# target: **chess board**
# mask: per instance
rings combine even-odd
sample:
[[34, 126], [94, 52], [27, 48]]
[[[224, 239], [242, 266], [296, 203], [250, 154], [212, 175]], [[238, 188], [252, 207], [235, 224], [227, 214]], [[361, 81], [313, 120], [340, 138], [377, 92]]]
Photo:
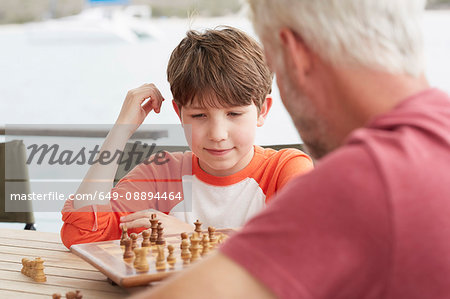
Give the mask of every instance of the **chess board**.
[[[133, 260], [127, 261], [123, 259], [123, 247], [120, 246], [120, 240], [107, 241], [73, 245], [70, 248], [71, 251], [95, 267], [115, 283], [125, 288], [146, 285], [152, 282], [161, 280], [172, 274], [187, 268], [190, 264], [184, 266], [180, 254], [181, 252], [180, 247], [181, 239], [180, 234], [169, 234], [165, 236], [165, 258], [168, 254], [167, 245], [172, 244], [175, 248], [174, 253], [176, 260], [175, 266], [171, 267], [167, 262], [165, 270], [156, 270], [155, 262], [157, 254], [157, 249], [153, 246], [146, 256], [149, 264], [149, 270], [145, 272], [138, 272], [134, 267]], [[220, 233], [229, 235], [236, 230], [230, 229], [217, 229], [216, 233]], [[142, 236], [139, 236], [138, 243], [140, 247], [142, 240]]]

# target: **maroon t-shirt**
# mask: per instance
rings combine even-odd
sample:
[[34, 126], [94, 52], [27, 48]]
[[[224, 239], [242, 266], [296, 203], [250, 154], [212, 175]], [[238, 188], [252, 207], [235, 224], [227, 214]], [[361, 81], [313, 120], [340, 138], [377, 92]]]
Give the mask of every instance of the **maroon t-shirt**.
[[345, 145], [322, 159], [315, 170], [294, 180], [286, 186], [263, 212], [248, 222], [241, 232], [232, 237], [220, 250], [269, 287], [277, 296], [285, 298], [306, 298], [361, 299], [372, 298], [419, 299], [450, 298], [450, 100], [447, 95], [435, 89], [429, 89], [406, 99], [390, 112], [379, 116], [366, 127], [353, 131]]

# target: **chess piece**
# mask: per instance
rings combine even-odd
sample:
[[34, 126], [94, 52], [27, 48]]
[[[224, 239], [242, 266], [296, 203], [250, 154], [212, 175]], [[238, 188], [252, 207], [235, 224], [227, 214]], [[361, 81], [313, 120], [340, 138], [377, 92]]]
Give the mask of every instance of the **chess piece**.
[[132, 241], [131, 248], [133, 250], [138, 247], [137, 241], [138, 235], [136, 233], [132, 233], [131, 232], [130, 237]]
[[28, 263], [28, 267], [27, 274], [29, 277], [33, 278], [34, 274], [34, 270], [35, 262], [32, 260], [31, 259]]
[[168, 245], [167, 248], [168, 248], [169, 254], [167, 258], [167, 261], [171, 268], [174, 268], [176, 261], [176, 256], [175, 258], [173, 251], [174, 253], [174, 249], [173, 245]]
[[166, 262], [164, 254], [164, 245], [157, 245], [158, 254], [156, 258], [156, 269], [159, 271], [164, 271], [166, 268]]
[[201, 224], [202, 226], [202, 221], [201, 223], [197, 218], [196, 222], [194, 222], [195, 227], [194, 231], [198, 233], [198, 234], [200, 237], [202, 233]]
[[120, 246], [124, 246], [124, 242], [123, 241], [128, 238], [127, 228], [126, 225], [123, 225], [122, 228], [122, 233], [120, 241]]
[[139, 272], [147, 272], [149, 269], [149, 265], [146, 257], [147, 255], [148, 247], [143, 247], [139, 248], [135, 248], [134, 251], [136, 257], [134, 262], [134, 266], [138, 273]]
[[191, 253], [191, 257], [190, 261], [191, 263], [195, 261], [200, 258], [200, 244], [199, 244], [201, 241], [195, 234], [193, 238], [191, 238], [191, 244], [190, 249]]
[[208, 226], [208, 232], [210, 244], [211, 248], [215, 248], [216, 245], [218, 240], [216, 234], [215, 235], [216, 230], [215, 228], [210, 226], [209, 228]]
[[46, 282], [46, 276], [44, 272], [44, 265], [43, 267], [44, 260], [39, 257], [37, 258], [36, 258], [34, 262], [35, 262], [33, 279], [37, 282]]
[[156, 214], [152, 214], [150, 219], [151, 227], [151, 234], [150, 241], [152, 245], [154, 245], [156, 244], [157, 236], [157, 226], [159, 221], [156, 217]]
[[55, 294], [52, 294], [52, 299], [61, 299], [61, 294], [57, 293], [53, 293]]
[[201, 256], [203, 257], [203, 256], [207, 255], [210, 250], [209, 237], [205, 234], [204, 236], [203, 234], [202, 245], [203, 245], [202, 248]]
[[123, 257], [124, 260], [129, 260], [134, 258], [134, 256], [135, 256], [131, 246], [132, 246], [131, 242], [132, 242], [130, 238], [126, 239], [125, 238], [124, 243], [125, 249]]
[[189, 264], [191, 256], [189, 240], [186, 238], [187, 239], [182, 239], [181, 246], [180, 244], [181, 250], [181, 256], [184, 265]]
[[27, 276], [30, 276], [31, 272], [30, 271], [30, 263], [31, 261], [29, 259], [25, 258], [23, 260], [24, 264], [23, 265], [23, 274]]
[[29, 275], [34, 281], [34, 278], [36, 270], [35, 271], [36, 266], [36, 262], [35, 260], [31, 260], [30, 263], [30, 275]]
[[145, 230], [142, 232], [143, 240], [141, 246], [142, 247], [149, 247], [151, 246], [150, 237], [150, 232], [149, 230]]
[[29, 259], [26, 258], [22, 258], [22, 266], [21, 273], [27, 276], [28, 276], [27, 269], [28, 271], [28, 265]]
[[[198, 244], [200, 250], [202, 247], [201, 238], [201, 234], [200, 236], [197, 232], [193, 232], [191, 236], [190, 235], [190, 239], [191, 241], [194, 237], [195, 238], [200, 240]], [[191, 244], [192, 246], [192, 241]]]
[[165, 244], [165, 240], [163, 236], [163, 229], [164, 229], [161, 222], [158, 222], [157, 231], [157, 236], [156, 245], [163, 245]]
[[65, 294], [66, 298], [67, 299], [82, 299], [83, 296], [82, 295], [80, 291], [78, 290], [75, 291], [77, 292], [69, 292]]
[[187, 239], [188, 238], [188, 234], [186, 232], [182, 232], [184, 233], [181, 233], [181, 237], [182, 241], [183, 239]]
[[25, 275], [30, 277], [32, 273], [31, 264], [31, 260], [30, 260], [26, 258], [25, 257], [24, 269], [24, 273]]

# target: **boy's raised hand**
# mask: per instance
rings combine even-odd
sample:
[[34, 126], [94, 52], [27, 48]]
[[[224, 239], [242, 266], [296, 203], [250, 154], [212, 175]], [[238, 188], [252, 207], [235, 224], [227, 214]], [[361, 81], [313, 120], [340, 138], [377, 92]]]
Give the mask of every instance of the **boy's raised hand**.
[[148, 114], [153, 110], [159, 114], [162, 103], [164, 99], [157, 87], [152, 83], [148, 84], [145, 84], [137, 88], [133, 89], [128, 92], [121, 109], [120, 113], [116, 122], [116, 124], [120, 124], [135, 125], [131, 127], [135, 130], [140, 126]]
[[[158, 114], [164, 99], [160, 92], [154, 84], [145, 84], [137, 88], [130, 90], [127, 94], [118, 117], [115, 124], [105, 139], [101, 148], [96, 157], [110, 157], [112, 152], [123, 151], [128, 140], [142, 123], [147, 115], [153, 110]], [[76, 194], [89, 194], [95, 197], [93, 201], [74, 201], [73, 205], [75, 209], [90, 205], [110, 205], [109, 200], [105, 201], [98, 200], [94, 194], [105, 194], [109, 192], [113, 186], [114, 179], [119, 163], [113, 163], [115, 156], [109, 163], [94, 163], [89, 169], [78, 189]]]
[[163, 225], [165, 234], [171, 234], [175, 233], [188, 232], [193, 230], [194, 226], [186, 223], [172, 216], [167, 215], [161, 212], [152, 209], [140, 211], [124, 216], [120, 217], [120, 228], [124, 225], [129, 229], [134, 228], [150, 228], [150, 222], [151, 214], [156, 214], [158, 219]]

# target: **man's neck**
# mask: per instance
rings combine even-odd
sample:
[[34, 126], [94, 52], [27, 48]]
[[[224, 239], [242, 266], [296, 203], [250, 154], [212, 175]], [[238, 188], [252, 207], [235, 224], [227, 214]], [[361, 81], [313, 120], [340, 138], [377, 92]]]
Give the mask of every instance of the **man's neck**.
[[340, 69], [336, 71], [337, 86], [340, 102], [344, 112], [340, 121], [343, 123], [341, 134], [344, 139], [352, 130], [365, 125], [376, 116], [387, 112], [391, 110], [406, 98], [430, 87], [424, 75], [422, 75], [417, 78], [404, 75], [395, 75], [383, 72], [354, 69]]

